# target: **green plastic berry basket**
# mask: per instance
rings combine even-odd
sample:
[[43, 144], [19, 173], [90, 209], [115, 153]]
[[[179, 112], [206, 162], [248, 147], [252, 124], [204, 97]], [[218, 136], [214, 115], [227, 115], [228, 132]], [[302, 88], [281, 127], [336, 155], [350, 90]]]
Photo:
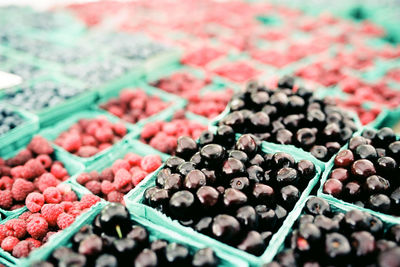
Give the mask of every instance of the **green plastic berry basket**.
[[[22, 266], [29, 266], [37, 261], [45, 260], [50, 257], [51, 253], [56, 249], [63, 246], [72, 247], [71, 238], [85, 225], [93, 223], [95, 218], [108, 203], [104, 201], [101, 205], [97, 205], [91, 208], [91, 211], [87, 212], [84, 217], [80, 218], [70, 226], [70, 230], [57, 237], [52, 240], [52, 246], [49, 245], [44, 248], [32, 252], [28, 258], [21, 260], [15, 265]], [[139, 217], [128, 207], [130, 213], [131, 219], [135, 225], [143, 226], [148, 232], [150, 241], [153, 241], [157, 239], [162, 239], [171, 242], [175, 242], [187, 246], [190, 252], [192, 253], [207, 246], [198, 241], [186, 237], [186, 236], [178, 234], [171, 229], [146, 221]], [[240, 259], [234, 257], [221, 252], [215, 252], [220, 261], [218, 266], [224, 267], [233, 266], [245, 267], [249, 265]]]
[[[11, 253], [7, 252], [0, 248], [0, 258], [8, 260], [11, 264], [7, 266], [29, 266], [31, 262], [37, 261], [44, 258], [49, 254], [51, 250], [59, 246], [59, 243], [64, 241], [66, 238], [67, 240], [72, 236], [71, 232], [75, 230], [80, 228], [87, 219], [93, 217], [93, 212], [103, 207], [106, 203], [105, 201], [101, 200], [93, 206], [89, 208], [89, 210], [79, 215], [71, 225], [65, 229], [53, 235], [46, 244], [34, 250], [25, 258], [17, 258], [11, 255]], [[77, 187], [73, 185], [70, 185], [72, 190], [76, 193], [80, 200], [83, 195], [92, 194], [84, 188]], [[9, 217], [1, 222], [1, 225], [12, 219], [18, 218], [23, 212], [27, 211], [26, 206], [22, 212]]]
[[[62, 152], [59, 148], [54, 145], [53, 144], [54, 152], [52, 157], [54, 161], [55, 160], [62, 162], [67, 170], [70, 176], [71, 177], [78, 173], [82, 172], [84, 168], [83, 164], [70, 158], [69, 156]], [[21, 150], [25, 149], [26, 145], [29, 143], [30, 139], [18, 149], [5, 153], [1, 153], [0, 156], [5, 159], [8, 159], [14, 156], [20, 152]], [[8, 210], [5, 210], [0, 208], [0, 213], [4, 215], [4, 217], [8, 218], [8, 216], [12, 216], [16, 214], [18, 215], [22, 213], [22, 212], [26, 210], [26, 206], [12, 211]]]
[[[100, 108], [100, 105], [107, 103], [110, 99], [118, 97], [120, 93], [123, 89], [142, 90], [149, 96], [156, 96], [160, 98], [164, 102], [169, 103], [169, 105], [163, 110], [146, 118], [140, 120], [134, 124], [127, 122], [125, 123], [134, 127], [138, 127], [143, 126], [149, 122], [155, 116], [161, 113], [166, 112], [175, 111], [181, 109], [185, 106], [187, 101], [180, 97], [166, 92], [157, 88], [153, 87], [142, 81], [135, 83], [131, 83], [123, 87], [118, 88], [111, 91], [107, 90], [100, 91], [100, 98], [97, 102], [97, 108], [102, 110], [104, 110]], [[104, 111], [114, 116], [106, 110]]]
[[124, 146], [124, 142], [129, 136], [133, 132], [133, 128], [125, 123], [123, 123], [120, 119], [110, 115], [106, 112], [99, 110], [85, 110], [73, 114], [65, 119], [50, 127], [44, 129], [39, 133], [48, 140], [53, 142], [60, 134], [67, 130], [81, 119], [87, 119], [98, 118], [99, 116], [103, 116], [107, 118], [107, 120], [113, 123], [122, 122], [127, 129], [126, 135], [118, 142], [114, 144], [110, 147], [90, 157], [80, 157], [71, 153], [67, 151], [61, 147], [55, 144], [53, 145], [60, 150], [60, 152], [73, 159], [80, 162], [85, 166], [87, 166], [106, 156], [114, 151], [119, 149]]
[[[306, 200], [293, 211], [293, 215], [290, 222], [289, 220], [283, 227], [282, 235], [275, 241], [277, 241], [274, 245], [274, 252], [270, 254], [268, 258], [266, 259], [265, 263], [271, 262], [277, 254], [285, 249], [285, 240], [287, 239], [294, 229], [296, 222], [301, 215], [304, 214], [304, 208], [306, 204], [309, 199], [316, 196], [309, 196]], [[345, 203], [341, 203], [331, 199], [326, 199], [330, 205], [331, 211], [336, 212], [347, 212], [351, 210], [358, 209], [360, 208], [348, 205]], [[386, 230], [393, 225], [398, 224], [397, 222], [391, 221], [381, 217], [375, 214], [372, 214], [379, 218], [384, 224], [384, 229]]]
[[[148, 144], [146, 144], [140, 141], [141, 133], [143, 129], [144, 125], [143, 126], [136, 128], [134, 131], [127, 139], [131, 144], [134, 143], [139, 142], [143, 145], [143, 149], [146, 149], [148, 154], [156, 154], [160, 155], [163, 161], [164, 161], [170, 157], [171, 155], [162, 152], [154, 148]], [[146, 123], [149, 123], [157, 121], [171, 121], [176, 111], [177, 110], [167, 110], [169, 111], [159, 113], [158, 115], [153, 116], [146, 121]], [[189, 112], [185, 112], [185, 115], [186, 119], [194, 121], [199, 123], [205, 126], [207, 126], [208, 120], [205, 118]]]
[[[212, 238], [197, 232], [191, 228], [182, 226], [178, 221], [172, 219], [166, 215], [144, 204], [144, 194], [146, 189], [155, 185], [155, 182], [157, 174], [164, 166], [164, 165], [152, 174], [145, 178], [137, 189], [125, 197], [126, 205], [130, 207], [133, 212], [140, 217], [158, 225], [164, 225], [170, 229], [174, 229], [176, 233], [186, 236], [194, 240], [196, 240], [214, 249], [234, 256], [246, 261], [252, 266], [259, 266], [266, 262], [270, 257], [270, 255], [276, 252], [275, 244], [276, 244], [285, 228], [281, 226], [279, 230], [273, 235], [268, 246], [263, 254], [259, 257], [250, 254], [218, 241]], [[323, 167], [312, 157], [306, 153], [298, 149], [291, 152], [296, 161], [303, 159], [307, 159], [314, 163], [316, 170], [316, 174], [309, 182], [307, 186], [303, 191], [300, 198], [293, 209], [289, 213], [282, 224], [283, 226], [292, 221], [293, 213], [297, 209], [297, 207], [302, 205], [312, 190], [318, 183], [321, 175], [323, 171]], [[287, 152], [287, 147], [279, 145], [262, 144], [262, 151], [265, 153], [275, 153], [279, 151]]]
[[[96, 92], [92, 90], [86, 90], [81, 93], [66, 100], [56, 105], [39, 110], [30, 111], [39, 117], [39, 123], [41, 128], [51, 125], [67, 116], [72, 113], [83, 109], [90, 105], [95, 101], [96, 97]], [[51, 76], [45, 77], [26, 83], [27, 86], [34, 86], [43, 82], [53, 82], [60, 85], [66, 85], [72, 87], [76, 87], [85, 88], [84, 85], [76, 81], [71, 81], [71, 80], [59, 75], [53, 75]], [[17, 86], [6, 91], [11, 92], [21, 90], [21, 86]], [[7, 101], [4, 95], [0, 101]]]
[[0, 103], [0, 105], [8, 108], [17, 114], [23, 119], [23, 123], [12, 129], [6, 133], [0, 136], [0, 154], [5, 154], [10, 153], [31, 139], [35, 133], [39, 130], [39, 125], [37, 116], [33, 114], [9, 105], [6, 103]]
[[[146, 146], [142, 143], [138, 141], [134, 141], [128, 142], [127, 140], [123, 140], [124, 144], [116, 149], [111, 150], [108, 154], [89, 165], [85, 167], [83, 171], [80, 173], [75, 174], [75, 175], [68, 179], [67, 183], [75, 184], [75, 186], [84, 188], [87, 190], [85, 187], [77, 182], [77, 177], [83, 172], [87, 173], [92, 171], [96, 171], [100, 173], [102, 171], [107, 167], [111, 167], [114, 162], [118, 159], [122, 159], [127, 153], [132, 153], [136, 154], [140, 156], [153, 155], [148, 150]], [[141, 181], [139, 185], [130, 190], [126, 195], [130, 194], [140, 187]], [[147, 175], [153, 175], [151, 173]]]
[[[400, 223], [400, 217], [398, 217], [372, 210], [368, 208], [361, 207], [330, 195], [323, 192], [323, 187], [331, 172], [334, 166], [334, 161], [335, 157], [332, 157], [331, 159], [326, 166], [326, 168], [321, 178], [320, 185], [316, 195], [323, 198], [348, 207], [354, 209], [359, 209], [359, 210], [367, 212], [375, 216], [376, 216], [385, 221], [395, 223]], [[373, 128], [370, 126], [366, 126], [355, 133], [353, 136], [359, 136], [362, 134], [363, 130], [369, 128]], [[348, 148], [348, 144], [345, 145], [345, 146], [341, 148], [341, 151]]]

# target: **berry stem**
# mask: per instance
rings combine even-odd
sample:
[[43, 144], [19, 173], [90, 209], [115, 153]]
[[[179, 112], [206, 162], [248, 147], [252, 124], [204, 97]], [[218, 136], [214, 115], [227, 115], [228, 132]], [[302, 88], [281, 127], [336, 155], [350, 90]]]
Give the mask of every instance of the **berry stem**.
[[118, 236], [121, 240], [123, 238], [120, 226], [118, 225], [116, 225], [116, 231], [118, 235]]

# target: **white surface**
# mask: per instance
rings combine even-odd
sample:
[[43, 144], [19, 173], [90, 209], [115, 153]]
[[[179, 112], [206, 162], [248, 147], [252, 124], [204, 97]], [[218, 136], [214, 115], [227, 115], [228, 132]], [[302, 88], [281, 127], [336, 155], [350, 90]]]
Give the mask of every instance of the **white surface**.
[[0, 71], [0, 90], [3, 89], [11, 87], [19, 84], [22, 83], [23, 79], [20, 76], [12, 74], [5, 72]]

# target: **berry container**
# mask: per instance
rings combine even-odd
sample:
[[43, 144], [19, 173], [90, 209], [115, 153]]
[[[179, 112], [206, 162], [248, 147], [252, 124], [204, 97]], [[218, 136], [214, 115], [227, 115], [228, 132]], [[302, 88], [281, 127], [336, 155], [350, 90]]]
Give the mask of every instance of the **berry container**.
[[[72, 158], [61, 151], [61, 149], [54, 145], [52, 145], [54, 149], [54, 151], [53, 156], [54, 160], [61, 161], [64, 165], [68, 172], [70, 176], [71, 177], [79, 173], [84, 169], [84, 165], [81, 163], [75, 160], [71, 159]], [[6, 210], [0, 208], [0, 214], [1, 214], [5, 215], [1, 217], [5, 217], [19, 215], [25, 211], [26, 207], [18, 209], [12, 211]], [[20, 148], [7, 153], [1, 153], [0, 156], [5, 159], [11, 158], [12, 157], [16, 155], [20, 151], [24, 149], [29, 142], [30, 140], [29, 138]]]
[[[101, 212], [102, 208], [106, 206], [108, 202], [102, 202], [92, 207], [90, 211], [80, 216], [78, 220], [75, 221], [66, 232], [59, 235], [51, 241], [52, 245], [53, 246], [47, 245], [42, 249], [38, 249], [32, 252], [29, 257], [21, 260], [16, 260], [18, 261], [12, 265], [14, 266], [29, 266], [35, 262], [41, 260], [48, 258], [55, 249], [62, 246], [70, 247], [72, 245], [70, 240], [76, 232], [77, 233], [82, 226], [92, 223], [97, 215]], [[155, 224], [137, 216], [134, 211], [128, 205], [128, 209], [130, 213], [131, 219], [135, 224], [144, 227], [149, 233], [149, 237], [151, 241], [157, 239], [164, 239], [170, 242], [175, 242], [187, 246], [191, 252], [206, 247], [206, 244], [190, 238], [185, 235], [178, 234], [173, 230], [160, 225]], [[217, 256], [220, 260], [219, 266], [225, 267], [232, 266], [236, 266], [245, 267], [249, 265], [246, 262], [234, 256], [226, 254], [226, 253], [214, 250]]]
[[[122, 122], [119, 118], [110, 115], [106, 112], [99, 110], [86, 110], [75, 113], [51, 127], [46, 128], [40, 132], [40, 135], [44, 137], [49, 141], [53, 141], [63, 132], [69, 129], [72, 125], [76, 123], [81, 119], [87, 119], [96, 118], [100, 116], [105, 116], [107, 120], [113, 123]], [[119, 141], [108, 148], [90, 157], [80, 157], [69, 152], [57, 145], [53, 144], [66, 158], [71, 158], [76, 161], [81, 162], [85, 166], [91, 165], [99, 159], [106, 156], [114, 151], [119, 149], [124, 146], [125, 140], [127, 140], [134, 129], [129, 125], [122, 123], [126, 126], [127, 131], [126, 135]]]
[[[279, 241], [285, 229], [285, 225], [291, 222], [293, 217], [293, 212], [298, 209], [298, 206], [302, 206], [314, 187], [316, 186], [323, 171], [323, 167], [312, 157], [308, 154], [300, 150], [293, 149], [289, 153], [293, 156], [296, 161], [303, 159], [307, 159], [314, 163], [316, 170], [316, 174], [309, 182], [307, 186], [302, 193], [298, 201], [292, 211], [290, 211], [279, 230], [273, 235], [269, 244], [263, 254], [259, 257], [240, 250], [195, 231], [191, 228], [182, 226], [178, 221], [172, 219], [166, 215], [148, 206], [144, 205], [144, 193], [147, 188], [155, 184], [157, 174], [163, 167], [163, 165], [151, 175], [145, 178], [145, 179], [137, 189], [130, 192], [125, 198], [126, 205], [131, 208], [134, 213], [140, 217], [159, 225], [164, 225], [171, 229], [175, 229], [175, 232], [189, 237], [194, 240], [198, 240], [203, 243], [219, 251], [233, 255], [246, 261], [252, 266], [259, 266], [266, 262], [270, 259], [272, 254], [276, 252], [275, 244]], [[280, 151], [288, 152], [287, 147], [279, 145], [263, 143], [262, 146], [262, 151], [266, 153], [274, 153]]]
[[[72, 113], [82, 109], [87, 106], [92, 104], [96, 97], [96, 92], [92, 90], [85, 90], [85, 91], [62, 102], [54, 106], [35, 111], [31, 111], [38, 116], [39, 120], [40, 128], [45, 127], [51, 125], [56, 122], [68, 115]], [[69, 86], [85, 87], [86, 86], [76, 81], [72, 81], [62, 76], [56, 75], [44, 77], [39, 80], [32, 81], [27, 83], [28, 86], [33, 86], [39, 83], [48, 81], [61, 84], [60, 85], [65, 84]], [[21, 87], [17, 86], [10, 89], [10, 92], [19, 91]], [[3, 96], [1, 99], [2, 101], [6, 101]]]
[[[273, 249], [271, 249], [271, 254], [266, 258], [265, 263], [271, 262], [275, 256], [285, 248], [285, 243], [284, 245], [285, 240], [293, 230], [294, 225], [298, 218], [303, 214], [304, 214], [303, 210], [307, 201], [311, 198], [311, 196], [307, 198], [302, 204], [297, 206], [295, 210], [293, 210], [291, 220], [288, 220], [286, 224], [282, 227], [282, 231], [280, 236], [276, 239], [276, 243], [273, 245]], [[332, 212], [347, 212], [354, 209], [359, 209], [358, 207], [354, 207], [345, 203], [342, 203], [332, 199], [326, 199], [330, 205]], [[391, 220], [387, 220], [386, 218], [382, 217], [377, 214], [372, 214], [380, 219], [384, 224], [384, 228], [385, 230], [394, 225], [398, 223], [398, 222]]]
[[[105, 205], [105, 201], [101, 200], [101, 201], [92, 206], [90, 210], [77, 216], [74, 222], [70, 226], [63, 230], [53, 235], [46, 244], [38, 248], [33, 251], [25, 258], [17, 258], [11, 255], [11, 253], [7, 252], [0, 248], [0, 258], [4, 258], [8, 261], [7, 266], [29, 266], [31, 262], [37, 261], [44, 258], [48, 255], [53, 248], [59, 247], [59, 244], [65, 240], [67, 240], [71, 237], [74, 230], [78, 230], [84, 223], [89, 218], [94, 218], [94, 211], [101, 209]], [[82, 196], [91, 193], [85, 188], [78, 187], [71, 185], [72, 190], [76, 193], [79, 200]], [[28, 211], [25, 206], [22, 211], [11, 216], [0, 222], [3, 224], [12, 219], [18, 218], [23, 212]]]
[[[367, 208], [360, 207], [356, 205], [330, 195], [323, 192], [323, 188], [324, 184], [328, 178], [334, 166], [334, 162], [335, 156], [333, 156], [327, 164], [325, 170], [322, 175], [320, 182], [320, 186], [317, 192], [317, 196], [321, 197], [325, 199], [347, 207], [352, 209], [356, 209], [367, 212], [375, 216], [376, 216], [385, 221], [395, 223], [400, 223], [400, 217], [398, 217], [386, 214]], [[356, 132], [353, 136], [361, 136], [364, 129], [368, 128], [372, 128], [372, 126], [368, 126], [362, 128]], [[348, 148], [348, 143], [339, 150], [341, 151]]]
[[[124, 140], [122, 145], [117, 148], [119, 149], [113, 149], [103, 157], [99, 158], [95, 161], [88, 165], [80, 172], [72, 176], [68, 179], [67, 183], [73, 184], [74, 186], [83, 188], [88, 191], [85, 187], [77, 182], [77, 178], [81, 173], [85, 172], [98, 171], [99, 173], [107, 167], [111, 167], [114, 162], [118, 159], [122, 159], [127, 153], [132, 153], [136, 154], [140, 156], [144, 156], [154, 154], [153, 152], [148, 150], [148, 147], [143, 144], [143, 143], [136, 140]], [[142, 181], [140, 184], [132, 189], [128, 194], [132, 194], [136, 190], [140, 188]], [[153, 175], [151, 173], [146, 176]]]
[[171, 111], [175, 111], [183, 108], [186, 104], [186, 100], [180, 97], [166, 92], [157, 88], [151, 86], [143, 82], [138, 82], [136, 83], [131, 83], [123, 87], [115, 88], [112, 90], [104, 90], [100, 91], [100, 98], [97, 102], [97, 109], [99, 109], [106, 112], [112, 116], [109, 112], [100, 108], [100, 105], [108, 102], [112, 98], [118, 98], [120, 92], [124, 89], [141, 90], [145, 91], [146, 95], [151, 96], [156, 96], [160, 98], [164, 102], [169, 103], [168, 107], [156, 114], [150, 116], [146, 118], [139, 120], [137, 123], [133, 124], [127, 122], [125, 123], [133, 127], [137, 126], [139, 127], [144, 125], [155, 116], [161, 113]]
[[39, 125], [37, 116], [33, 114], [17, 108], [9, 105], [6, 103], [1, 103], [0, 105], [7, 107], [20, 116], [24, 121], [22, 124], [17, 126], [1, 136], [0, 137], [0, 154], [4, 155], [12, 152], [16, 149], [22, 145], [27, 143], [39, 129]]

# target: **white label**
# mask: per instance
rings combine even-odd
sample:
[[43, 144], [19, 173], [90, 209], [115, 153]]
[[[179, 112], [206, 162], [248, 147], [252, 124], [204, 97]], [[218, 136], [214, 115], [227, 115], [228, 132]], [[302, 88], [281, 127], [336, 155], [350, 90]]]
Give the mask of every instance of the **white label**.
[[22, 83], [23, 79], [20, 76], [5, 72], [1, 71], [0, 72], [0, 90], [3, 89], [15, 86]]

